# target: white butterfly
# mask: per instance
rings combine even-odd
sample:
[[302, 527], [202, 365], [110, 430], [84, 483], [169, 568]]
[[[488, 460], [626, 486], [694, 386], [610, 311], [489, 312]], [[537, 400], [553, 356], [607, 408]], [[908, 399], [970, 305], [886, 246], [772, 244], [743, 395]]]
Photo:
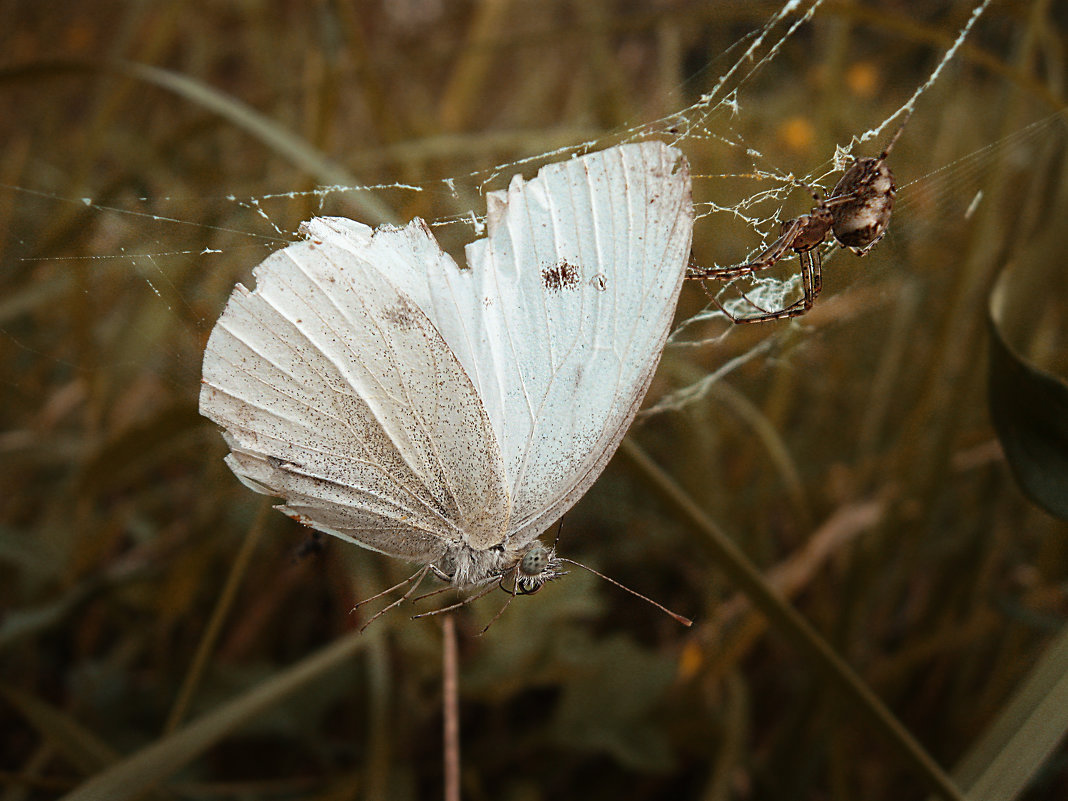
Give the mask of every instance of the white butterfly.
[[428, 565], [460, 587], [497, 581], [510, 572], [529, 589], [556, 575], [554, 555], [536, 540], [592, 485], [619, 444], [651, 381], [670, 325], [690, 251], [693, 216], [688, 164], [678, 150], [653, 141], [620, 146], [545, 167], [529, 182], [516, 175], [507, 190], [488, 194], [487, 236], [466, 246], [467, 270], [442, 251], [427, 225], [418, 217], [405, 227], [371, 228], [344, 218], [316, 218], [301, 227], [308, 238], [271, 255], [255, 269], [256, 290], [237, 285], [212, 333], [205, 352], [200, 411], [225, 429], [230, 469], [251, 489], [285, 499], [282, 511], [308, 526], [379, 552]]

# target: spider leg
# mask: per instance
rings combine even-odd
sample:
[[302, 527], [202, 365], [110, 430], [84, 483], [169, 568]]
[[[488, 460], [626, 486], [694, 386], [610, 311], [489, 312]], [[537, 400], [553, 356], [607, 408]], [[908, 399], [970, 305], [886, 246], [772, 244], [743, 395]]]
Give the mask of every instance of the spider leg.
[[799, 182], [801, 186], [807, 190], [813, 198], [817, 205], [822, 205], [824, 201], [819, 190], [814, 186], [803, 182]]
[[719, 308], [735, 323], [757, 323], [800, 316], [809, 311], [822, 290], [822, 257], [818, 246], [809, 250], [798, 253], [801, 269], [803, 297], [781, 310], [771, 311], [764, 309], [743, 293], [742, 297], [754, 308], [760, 311], [759, 314], [741, 317], [732, 314], [713, 298]]
[[[803, 251], [798, 254], [802, 281], [803, 296], [801, 299], [803, 310], [806, 311], [810, 309], [814, 300], [813, 283], [812, 258], [812, 251]], [[796, 303], [786, 309], [792, 309]]]
[[744, 293], [739, 293], [742, 299], [760, 313], [754, 315], [740, 316], [733, 313], [729, 310], [713, 295], [706, 290], [706, 293], [721, 312], [734, 324], [756, 323], [797, 316], [808, 310], [804, 305], [805, 299], [798, 300], [785, 309], [773, 311], [761, 306]]
[[[703, 290], [711, 302], [725, 316], [733, 323], [738, 323], [745, 322], [745, 318], [737, 316], [723, 305], [715, 294], [709, 291], [706, 283], [702, 280], [701, 285]], [[760, 308], [741, 292], [743, 298], [751, 305], [759, 309]]]
[[700, 280], [713, 279], [723, 281], [729, 281], [770, 267], [775, 262], [761, 263], [760, 260], [725, 268], [690, 268], [694, 271], [687, 275], [687, 278]]
[[[724, 309], [724, 313], [736, 324], [744, 324], [759, 323], [802, 316], [809, 309], [804, 305], [805, 300], [801, 299], [783, 309], [775, 311], [763, 311], [759, 314], [742, 317], [733, 315]], [[750, 299], [745, 298], [750, 304], [759, 309]]]
[[[808, 311], [822, 290], [822, 258], [818, 243], [805, 250], [796, 249], [800, 265], [804, 296], [783, 309], [774, 311], [763, 308], [744, 293], [738, 293], [758, 314], [739, 317], [730, 311], [702, 284], [706, 293], [719, 310], [734, 323], [755, 323], [798, 316]], [[770, 267], [782, 259], [812, 222], [814, 216], [808, 215], [790, 222], [780, 237], [752, 261], [727, 268], [691, 269], [692, 273], [689, 278], [698, 279], [713, 278], [729, 281]]]
[[912, 115], [913, 110], [910, 108], [893, 136], [878, 158], [880, 162], [885, 161], [899, 138]]
[[783, 319], [802, 315], [812, 308], [816, 299], [822, 291], [822, 256], [818, 245], [806, 251], [800, 251], [798, 255], [801, 269], [803, 297], [785, 308], [776, 312], [770, 313], [765, 319]]
[[806, 298], [801, 298], [787, 307], [780, 310], [763, 312], [758, 315], [754, 315], [746, 317], [732, 318], [735, 323], [758, 323], [791, 318], [800, 316], [806, 313], [811, 307]]
[[829, 210], [845, 204], [857, 201], [857, 191], [850, 191], [843, 194], [831, 196], [824, 201], [824, 208]]
[[[749, 318], [737, 316], [722, 304], [715, 293], [710, 292], [706, 283], [702, 279], [701, 284], [702, 289], [711, 302], [725, 316], [733, 323], [740, 323], [747, 322]], [[770, 313], [751, 300], [745, 293], [739, 293], [744, 300], [751, 306], [766, 315]]]
[[810, 308], [822, 290], [822, 255], [821, 248], [818, 246], [807, 252], [808, 259], [810, 263], [811, 281], [811, 287], [812, 291], [809, 299], [808, 308]]
[[778, 239], [751, 261], [742, 264], [724, 268], [715, 267], [711, 268], [689, 267], [690, 272], [687, 277], [691, 279], [706, 279], [729, 280], [770, 268], [785, 256], [792, 246], [797, 237], [803, 231], [803, 223], [801, 218], [793, 221]]

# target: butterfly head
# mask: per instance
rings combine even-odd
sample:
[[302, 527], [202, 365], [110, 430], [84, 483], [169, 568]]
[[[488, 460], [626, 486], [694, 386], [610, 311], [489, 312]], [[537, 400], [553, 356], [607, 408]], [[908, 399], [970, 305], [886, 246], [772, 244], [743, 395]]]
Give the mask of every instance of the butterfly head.
[[520, 557], [513, 568], [501, 576], [502, 587], [508, 589], [509, 580], [514, 574], [514, 586], [517, 594], [531, 594], [538, 591], [545, 583], [566, 574], [560, 567], [560, 562], [556, 556], [555, 548], [547, 547], [536, 540]]

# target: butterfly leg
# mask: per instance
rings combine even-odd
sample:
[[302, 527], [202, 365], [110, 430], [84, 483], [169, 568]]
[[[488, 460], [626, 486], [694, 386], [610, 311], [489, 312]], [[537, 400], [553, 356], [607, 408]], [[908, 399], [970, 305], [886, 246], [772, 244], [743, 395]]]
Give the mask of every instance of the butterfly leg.
[[367, 602], [383, 596], [411, 582], [411, 587], [400, 597], [377, 612], [360, 627], [361, 632], [379, 617], [389, 610], [398, 606], [410, 597], [417, 589], [430, 570], [431, 565], [427, 564], [409, 578], [386, 590], [356, 604], [354, 609]]

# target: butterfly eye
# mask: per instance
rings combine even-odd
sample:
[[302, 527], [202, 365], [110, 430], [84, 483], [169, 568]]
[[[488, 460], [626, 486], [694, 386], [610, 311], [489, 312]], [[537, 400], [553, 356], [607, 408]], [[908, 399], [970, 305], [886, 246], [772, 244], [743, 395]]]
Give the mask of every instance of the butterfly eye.
[[535, 545], [524, 554], [519, 564], [519, 570], [525, 576], [532, 577], [540, 575], [546, 568], [548, 560], [548, 554], [546, 549], [540, 545]]

